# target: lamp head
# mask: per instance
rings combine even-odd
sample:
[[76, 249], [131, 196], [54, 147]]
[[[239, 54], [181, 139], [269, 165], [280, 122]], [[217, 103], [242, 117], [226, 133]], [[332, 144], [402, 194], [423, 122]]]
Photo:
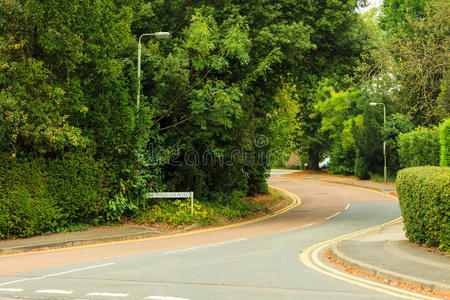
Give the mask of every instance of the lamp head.
[[370, 102], [370, 106], [375, 106], [379, 103], [376, 102]]
[[168, 39], [170, 37], [170, 33], [168, 32], [156, 32], [155, 34], [154, 32], [155, 38], [160, 39]]

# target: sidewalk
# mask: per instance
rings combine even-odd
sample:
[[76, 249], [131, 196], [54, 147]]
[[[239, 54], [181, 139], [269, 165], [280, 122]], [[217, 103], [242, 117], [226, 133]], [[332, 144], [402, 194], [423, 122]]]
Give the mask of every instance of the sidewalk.
[[165, 230], [157, 229], [153, 227], [145, 225], [119, 225], [115, 226], [102, 226], [89, 229], [85, 231], [69, 232], [56, 234], [35, 236], [36, 237], [8, 240], [0, 240], [0, 255], [35, 250], [39, 250], [64, 247], [76, 246], [114, 241], [133, 239], [172, 234], [193, 229], [195, 225], [187, 227], [182, 230]]
[[287, 171], [281, 175], [282, 177], [294, 179], [314, 180], [318, 181], [348, 185], [366, 188], [381, 191], [389, 194], [396, 195], [395, 183], [389, 183], [375, 182], [368, 180], [360, 180], [355, 177], [351, 176], [338, 176], [328, 175], [327, 173], [315, 171]]
[[[450, 299], [450, 253], [442, 253], [437, 250], [420, 246], [409, 242], [403, 230], [403, 221], [399, 223], [385, 227], [377, 231], [350, 239], [341, 241], [331, 247], [333, 257], [347, 266], [362, 271], [367, 274], [381, 278], [388, 281], [399, 282], [446, 294], [446, 298]], [[376, 190], [392, 195], [396, 195], [395, 183], [380, 183], [348, 177], [337, 177], [318, 172], [290, 172], [281, 176], [293, 179], [314, 180], [332, 183], [342, 184]]]
[[[450, 300], [450, 254], [444, 254], [408, 242], [404, 235], [402, 222], [368, 234], [342, 241], [332, 247], [333, 256], [348, 266], [361, 270], [370, 275], [381, 277], [388, 280], [398, 281], [447, 294]], [[30, 238], [0, 241], [0, 255], [11, 253], [42, 249], [73, 246], [137, 238], [141, 238], [178, 233], [182, 230], [163, 230], [144, 225], [123, 225], [119, 226], [103, 226], [84, 231], [38, 236]], [[312, 180], [349, 185], [377, 190], [391, 194], [395, 194], [395, 184], [391, 183], [386, 184], [359, 180], [346, 177], [337, 177], [324, 174], [305, 174], [291, 173], [282, 176], [286, 178]], [[192, 225], [181, 231], [193, 229]]]
[[439, 252], [436, 250], [416, 245], [409, 242], [405, 236], [403, 230], [403, 221], [399, 223], [385, 227], [377, 231], [350, 239], [344, 240], [332, 246], [332, 254], [335, 259], [344, 263], [347, 267], [351, 267], [364, 272], [370, 275], [379, 277], [383, 279], [395, 282], [399, 282], [423, 288], [425, 290], [433, 290], [442, 293], [447, 294], [447, 298], [450, 298], [450, 254]]

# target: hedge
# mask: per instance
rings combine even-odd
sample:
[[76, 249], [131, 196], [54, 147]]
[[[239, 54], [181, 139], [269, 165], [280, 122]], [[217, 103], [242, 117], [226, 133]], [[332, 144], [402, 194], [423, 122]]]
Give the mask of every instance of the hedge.
[[420, 166], [440, 166], [440, 151], [439, 128], [433, 128], [419, 127], [409, 133], [399, 134], [398, 139], [398, 151], [401, 167], [406, 168]]
[[78, 223], [98, 223], [102, 221], [105, 215], [110, 195], [110, 184], [107, 175], [107, 169], [104, 162], [96, 160], [88, 154], [82, 153], [68, 153], [62, 158], [30, 158], [16, 159], [5, 153], [0, 153], [0, 239], [6, 238], [27, 237], [42, 233], [59, 231], [70, 225]]
[[439, 247], [441, 250], [450, 251], [450, 245], [450, 168], [448, 167], [415, 167], [401, 170], [398, 174], [396, 183], [397, 187], [397, 191], [404, 222], [406, 235], [410, 241], [431, 246]]
[[440, 127], [440, 136], [441, 150], [440, 165], [446, 167], [450, 167], [450, 118], [449, 118], [444, 121], [444, 122]]

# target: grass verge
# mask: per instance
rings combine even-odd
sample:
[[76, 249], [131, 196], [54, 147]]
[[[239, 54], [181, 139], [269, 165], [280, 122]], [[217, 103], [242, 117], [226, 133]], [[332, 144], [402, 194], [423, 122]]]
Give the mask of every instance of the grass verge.
[[191, 212], [190, 200], [158, 200], [141, 211], [138, 216], [130, 220], [130, 223], [139, 224], [143, 224], [168, 229], [177, 229], [196, 224], [203, 226], [219, 225], [243, 218], [250, 218], [262, 214], [267, 213], [279, 205], [285, 200], [285, 195], [273, 189], [269, 189], [269, 194], [250, 197], [244, 197], [238, 193], [234, 195], [227, 203], [209, 202], [204, 202], [194, 201], [194, 210], [192, 215]]

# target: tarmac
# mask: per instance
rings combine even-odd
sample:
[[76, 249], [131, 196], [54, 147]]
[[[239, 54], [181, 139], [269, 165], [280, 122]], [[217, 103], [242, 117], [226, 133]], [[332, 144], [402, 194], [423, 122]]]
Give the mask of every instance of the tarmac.
[[[446, 294], [450, 297], [450, 253], [436, 250], [411, 243], [407, 239], [403, 230], [403, 224], [401, 220], [399, 222], [370, 233], [349, 239], [343, 240], [332, 246], [332, 253], [334, 258], [342, 262], [347, 266], [360, 270], [370, 275], [393, 281], [400, 282]], [[82, 245], [174, 234], [183, 231], [194, 230], [196, 226], [187, 227], [181, 230], [164, 230], [150, 226], [142, 225], [122, 225], [118, 226], [102, 226], [83, 231], [37, 236], [29, 238], [0, 241], [0, 256], [16, 253]], [[386, 184], [359, 180], [346, 177], [336, 177], [323, 174], [308, 174], [300, 176], [302, 179], [349, 185], [381, 191], [388, 194], [395, 195], [395, 184], [391, 183]], [[284, 175], [290, 172], [276, 171], [271, 175], [281, 175], [291, 178], [295, 178], [295, 174]]]

